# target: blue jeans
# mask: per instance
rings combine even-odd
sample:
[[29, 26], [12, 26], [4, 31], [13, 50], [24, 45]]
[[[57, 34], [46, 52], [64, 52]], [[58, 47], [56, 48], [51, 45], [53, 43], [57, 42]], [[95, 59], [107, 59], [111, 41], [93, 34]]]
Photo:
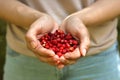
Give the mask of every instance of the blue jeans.
[[45, 63], [41, 62], [37, 59], [32, 57], [27, 57], [29, 56], [22, 55], [14, 51], [8, 47], [7, 48], [6, 62], [4, 70], [4, 80], [120, 80], [120, 70], [118, 69], [119, 63], [119, 54], [117, 44], [116, 42], [115, 44], [110, 47], [110, 48], [105, 51], [98, 54], [81, 58], [77, 61], [78, 62], [72, 65], [68, 66], [67, 66], [63, 69], [62, 70], [58, 70], [58, 69]]

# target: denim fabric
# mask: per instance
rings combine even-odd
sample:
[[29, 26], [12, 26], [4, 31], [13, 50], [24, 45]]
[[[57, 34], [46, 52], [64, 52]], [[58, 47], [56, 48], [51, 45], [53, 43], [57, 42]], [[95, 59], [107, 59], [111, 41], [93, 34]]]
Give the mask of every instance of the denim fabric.
[[79, 59], [76, 64], [68, 66], [61, 70], [56, 69], [56, 68], [45, 63], [40, 62], [38, 59], [22, 55], [14, 51], [8, 47], [7, 49], [6, 62], [4, 72], [4, 80], [120, 80], [120, 72], [118, 68], [119, 64], [119, 54], [117, 44], [116, 42], [114, 45], [105, 51], [95, 55], [84, 57]]

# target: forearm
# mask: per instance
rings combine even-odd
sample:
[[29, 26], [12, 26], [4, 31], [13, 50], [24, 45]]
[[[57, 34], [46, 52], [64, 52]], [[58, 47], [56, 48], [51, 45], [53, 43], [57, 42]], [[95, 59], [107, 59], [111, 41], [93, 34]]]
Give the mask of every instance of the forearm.
[[9, 22], [13, 23], [17, 25], [22, 26], [27, 28], [28, 27], [37, 19], [43, 15], [45, 15], [43, 13], [35, 10], [27, 6], [16, 0], [0, 0], [0, 18], [1, 18]]
[[88, 7], [76, 13], [75, 13], [83, 22], [86, 26], [97, 25], [98, 25], [105, 22], [115, 18], [115, 17], [119, 16], [120, 12], [120, 0], [99, 0], [95, 2], [95, 3]]

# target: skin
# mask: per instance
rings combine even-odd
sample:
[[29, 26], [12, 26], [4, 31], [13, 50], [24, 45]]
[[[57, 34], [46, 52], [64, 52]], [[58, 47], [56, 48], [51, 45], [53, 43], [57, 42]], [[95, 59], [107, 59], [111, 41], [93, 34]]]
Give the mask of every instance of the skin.
[[[62, 68], [67, 65], [74, 64], [81, 56], [85, 56], [87, 51], [89, 47], [90, 42], [89, 37], [89, 33], [87, 29], [87, 27], [92, 27], [92, 25], [98, 25], [108, 21], [115, 18], [115, 17], [119, 16], [120, 12], [120, 8], [119, 3], [120, 5], [120, 0], [98, 0], [93, 4], [91, 6], [87, 7], [80, 11], [74, 13], [65, 18], [61, 24], [62, 25], [58, 25], [54, 20], [54, 19], [47, 14], [37, 11], [23, 4], [16, 0], [0, 0], [0, 6], [3, 6], [1, 7], [0, 8], [0, 17], [5, 20], [9, 22], [13, 23], [22, 27], [26, 29], [28, 29], [28, 31], [26, 34], [26, 39], [27, 45], [30, 50], [34, 52], [34, 53], [38, 58], [40, 60], [47, 63], [58, 67], [58, 68]], [[69, 32], [75, 37], [81, 41], [81, 43], [77, 49], [72, 53], [71, 52], [69, 56], [68, 53], [67, 53], [60, 58], [52, 51], [46, 49], [42, 47], [41, 46], [38, 42], [37, 38], [45, 33], [52, 32], [59, 28], [58, 26], [60, 26], [60, 28], [66, 32]], [[25, 13], [22, 12], [26, 11], [25, 12]], [[39, 28], [38, 26], [39, 24]]]
[[80, 49], [76, 49], [78, 50], [71, 53], [66, 53], [62, 58], [61, 56], [60, 60], [64, 66], [67, 65], [73, 64], [82, 56], [88, 55], [86, 53], [89, 47], [90, 42], [89, 37], [89, 32], [87, 31], [87, 27], [92, 27], [92, 25], [99, 25], [115, 18], [118, 16], [119, 16], [120, 12], [120, 8], [119, 3], [120, 5], [120, 0], [112, 1], [114, 0], [98, 0], [90, 6], [85, 8], [82, 10], [74, 13], [70, 15], [63, 20], [63, 23], [62, 23], [60, 28], [66, 32], [70, 32], [73, 36], [78, 38], [79, 39], [81, 43], [78, 48]]

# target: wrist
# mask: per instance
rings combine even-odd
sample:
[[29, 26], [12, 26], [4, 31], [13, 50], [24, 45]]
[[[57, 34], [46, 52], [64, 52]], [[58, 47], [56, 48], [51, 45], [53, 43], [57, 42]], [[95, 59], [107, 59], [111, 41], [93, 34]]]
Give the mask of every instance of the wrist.
[[92, 15], [91, 17], [90, 13], [88, 9], [83, 9], [83, 10], [73, 13], [71, 16], [78, 18], [85, 26], [90, 26], [94, 24], [94, 22], [92, 22], [96, 19], [92, 20]]

